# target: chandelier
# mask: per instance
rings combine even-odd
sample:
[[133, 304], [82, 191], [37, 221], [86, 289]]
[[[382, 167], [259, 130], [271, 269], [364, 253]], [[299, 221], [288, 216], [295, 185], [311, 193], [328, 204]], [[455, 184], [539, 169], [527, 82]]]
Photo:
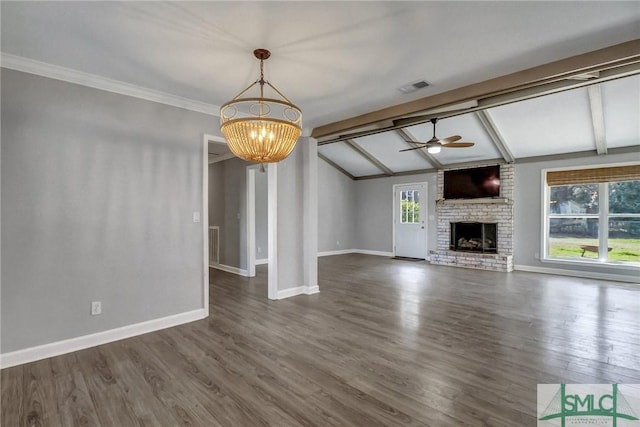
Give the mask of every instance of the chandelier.
[[[246, 88], [230, 101], [221, 106], [220, 114], [221, 130], [231, 151], [237, 156], [248, 161], [263, 163], [277, 162], [282, 160], [290, 154], [302, 132], [302, 113], [300, 109], [289, 101], [277, 88], [264, 79], [264, 72], [263, 67], [264, 61], [270, 57], [271, 53], [265, 49], [255, 49], [254, 55], [260, 62], [260, 78]], [[240, 98], [258, 83], [260, 90], [260, 97], [252, 97]], [[282, 99], [265, 98], [264, 93], [265, 85], [271, 88]]]

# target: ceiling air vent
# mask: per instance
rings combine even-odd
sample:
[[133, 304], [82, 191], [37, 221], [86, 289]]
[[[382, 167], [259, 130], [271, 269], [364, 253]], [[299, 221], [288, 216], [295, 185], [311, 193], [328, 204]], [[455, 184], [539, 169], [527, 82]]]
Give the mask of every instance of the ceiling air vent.
[[421, 80], [416, 82], [408, 84], [399, 88], [400, 91], [406, 94], [411, 93], [423, 88], [430, 86], [428, 82], [424, 80]]

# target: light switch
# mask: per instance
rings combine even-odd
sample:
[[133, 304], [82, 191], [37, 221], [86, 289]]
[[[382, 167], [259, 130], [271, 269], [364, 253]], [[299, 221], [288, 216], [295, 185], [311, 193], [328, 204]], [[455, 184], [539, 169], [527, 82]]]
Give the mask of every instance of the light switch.
[[193, 222], [196, 223], [200, 223], [201, 219], [201, 215], [199, 211], [194, 211], [192, 217], [193, 215]]

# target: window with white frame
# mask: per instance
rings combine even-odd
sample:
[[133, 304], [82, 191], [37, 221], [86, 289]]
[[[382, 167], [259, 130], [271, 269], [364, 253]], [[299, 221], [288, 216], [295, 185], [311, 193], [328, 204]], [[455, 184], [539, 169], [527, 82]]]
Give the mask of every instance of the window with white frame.
[[419, 191], [413, 190], [406, 191], [401, 191], [401, 224], [420, 224], [420, 208]]
[[545, 194], [546, 200], [544, 236], [545, 252], [545, 259], [581, 261], [595, 263], [614, 263], [632, 266], [640, 266], [640, 165], [623, 166], [573, 170], [547, 171]]

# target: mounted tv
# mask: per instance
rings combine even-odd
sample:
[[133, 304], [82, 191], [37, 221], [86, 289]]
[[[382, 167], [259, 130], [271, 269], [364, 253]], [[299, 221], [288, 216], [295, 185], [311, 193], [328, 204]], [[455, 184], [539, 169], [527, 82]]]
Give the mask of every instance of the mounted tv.
[[497, 165], [465, 169], [444, 171], [444, 184], [443, 195], [444, 199], [465, 199], [500, 197], [500, 166]]

